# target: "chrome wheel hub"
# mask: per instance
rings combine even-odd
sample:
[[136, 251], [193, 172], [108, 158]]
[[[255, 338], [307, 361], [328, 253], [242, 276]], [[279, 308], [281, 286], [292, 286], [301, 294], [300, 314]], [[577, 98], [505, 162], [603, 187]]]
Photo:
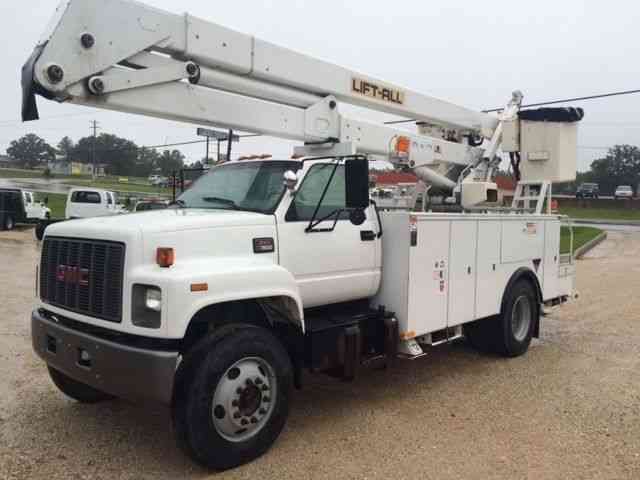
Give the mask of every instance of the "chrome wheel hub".
[[265, 360], [258, 357], [249, 357], [240, 360], [230, 367], [221, 378], [215, 390], [212, 405], [212, 419], [217, 432], [228, 441], [237, 442], [245, 441], [258, 433], [268, 422], [273, 412], [277, 385], [275, 374], [273, 369]]
[[530, 299], [524, 295], [517, 298], [513, 306], [511, 317], [511, 326], [513, 335], [516, 340], [520, 342], [524, 340], [527, 336], [529, 331], [532, 319]]

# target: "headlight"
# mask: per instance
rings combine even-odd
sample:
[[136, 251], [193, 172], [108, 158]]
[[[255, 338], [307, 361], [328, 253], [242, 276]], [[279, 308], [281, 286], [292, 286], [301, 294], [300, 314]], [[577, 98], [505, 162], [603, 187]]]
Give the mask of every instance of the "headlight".
[[132, 299], [132, 314], [131, 316], [133, 325], [145, 328], [159, 329], [161, 325], [162, 297], [162, 291], [158, 287], [148, 285], [136, 284], [133, 286]]
[[147, 308], [154, 311], [161, 312], [162, 306], [162, 295], [161, 290], [154, 288], [146, 288], [146, 300], [145, 304]]

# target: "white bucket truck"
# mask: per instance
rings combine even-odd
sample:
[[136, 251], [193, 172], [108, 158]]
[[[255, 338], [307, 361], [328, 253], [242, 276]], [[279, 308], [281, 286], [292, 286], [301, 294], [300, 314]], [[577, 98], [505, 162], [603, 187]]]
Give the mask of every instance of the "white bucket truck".
[[[35, 93], [58, 101], [207, 125], [216, 125], [304, 142], [292, 159], [231, 162], [213, 168], [166, 210], [56, 224], [47, 229], [39, 268], [38, 301], [32, 316], [33, 345], [61, 391], [82, 402], [96, 402], [117, 396], [138, 401], [160, 402], [170, 406], [179, 443], [194, 460], [215, 469], [231, 468], [261, 455], [275, 441], [286, 422], [293, 384], [299, 386], [303, 368], [353, 379], [362, 364], [423, 356], [433, 346], [466, 336], [476, 347], [510, 357], [524, 354], [540, 330], [542, 306], [561, 304], [573, 295], [574, 267], [570, 258], [559, 254], [561, 218], [548, 212], [551, 182], [569, 180], [575, 176], [575, 134], [581, 110], [520, 111], [522, 96], [518, 91], [500, 114], [493, 116], [469, 110], [292, 51], [189, 15], [173, 15], [130, 0], [71, 0], [62, 3], [51, 26], [23, 69], [24, 120], [37, 120]], [[415, 172], [423, 183], [423, 211], [382, 212], [369, 200], [368, 155], [384, 155], [398, 168]], [[497, 189], [493, 180], [503, 139], [519, 180], [518, 191], [511, 208], [496, 207]], [[420, 121], [419, 133], [347, 118], [339, 112], [343, 102]]]

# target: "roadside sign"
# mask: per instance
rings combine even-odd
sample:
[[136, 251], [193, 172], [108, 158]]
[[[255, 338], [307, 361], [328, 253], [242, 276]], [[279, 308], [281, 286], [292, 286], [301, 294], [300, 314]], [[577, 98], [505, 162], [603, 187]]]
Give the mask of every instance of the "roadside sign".
[[[213, 138], [219, 141], [228, 141], [229, 136], [228, 132], [209, 129], [203, 128], [197, 128], [197, 135], [202, 137]], [[232, 142], [239, 142], [240, 138], [238, 135], [232, 135], [231, 138]]]

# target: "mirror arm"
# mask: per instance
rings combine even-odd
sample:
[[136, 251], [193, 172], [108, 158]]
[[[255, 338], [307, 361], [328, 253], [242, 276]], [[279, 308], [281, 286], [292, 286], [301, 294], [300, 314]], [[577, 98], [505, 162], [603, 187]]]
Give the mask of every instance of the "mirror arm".
[[377, 237], [378, 239], [382, 237], [383, 235], [383, 229], [380, 215], [379, 210], [377, 204], [374, 200], [370, 200], [370, 202], [374, 207], [376, 215], [379, 228], [379, 233], [378, 231]]

